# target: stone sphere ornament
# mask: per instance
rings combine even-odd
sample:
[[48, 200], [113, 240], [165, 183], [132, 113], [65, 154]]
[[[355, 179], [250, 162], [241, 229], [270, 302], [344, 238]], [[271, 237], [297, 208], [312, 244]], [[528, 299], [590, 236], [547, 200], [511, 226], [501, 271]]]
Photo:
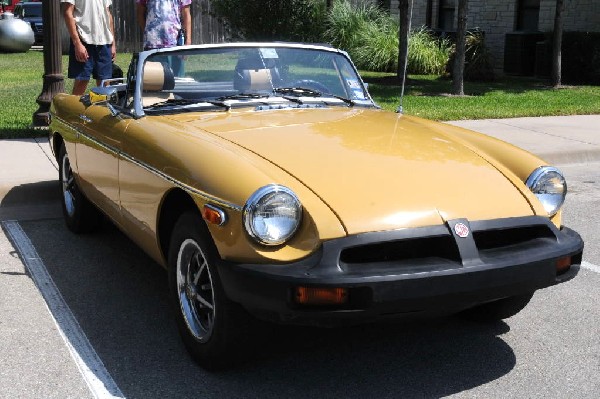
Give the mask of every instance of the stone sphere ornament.
[[35, 40], [33, 31], [30, 24], [20, 19], [14, 18], [13, 14], [6, 12], [0, 16], [0, 52], [27, 52], [33, 44]]

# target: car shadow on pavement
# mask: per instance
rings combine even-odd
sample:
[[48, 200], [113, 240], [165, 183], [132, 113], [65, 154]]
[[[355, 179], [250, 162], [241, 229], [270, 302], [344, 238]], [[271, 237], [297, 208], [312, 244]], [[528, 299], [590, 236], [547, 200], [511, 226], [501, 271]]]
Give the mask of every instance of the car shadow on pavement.
[[49, 180], [22, 184], [7, 188], [0, 187], [0, 220], [24, 220], [54, 218], [61, 216], [61, 212], [60, 197], [61, 193], [59, 183], [55, 180]]
[[479, 386], [504, 376], [514, 368], [516, 361], [514, 350], [499, 336], [511, 330], [505, 322], [483, 325], [450, 318], [413, 322], [372, 324], [348, 328], [324, 329], [270, 325], [251, 335], [252, 355], [236, 368], [221, 373], [209, 373], [198, 367], [187, 354], [179, 339], [173, 314], [168, 302], [166, 272], [107, 221], [97, 233], [86, 235], [75, 235], [67, 231], [61, 219], [21, 222], [21, 226], [28, 236], [81, 327], [121, 391], [129, 398], [153, 398], [163, 397], [192, 398], [233, 397], [254, 398], [335, 397], [354, 398], [377, 397], [441, 397]]
[[31, 205], [36, 205], [41, 203], [58, 202], [61, 194], [59, 184], [57, 180], [50, 180], [48, 181], [42, 181], [31, 183], [27, 183], [14, 186], [6, 192], [0, 192], [0, 207]]

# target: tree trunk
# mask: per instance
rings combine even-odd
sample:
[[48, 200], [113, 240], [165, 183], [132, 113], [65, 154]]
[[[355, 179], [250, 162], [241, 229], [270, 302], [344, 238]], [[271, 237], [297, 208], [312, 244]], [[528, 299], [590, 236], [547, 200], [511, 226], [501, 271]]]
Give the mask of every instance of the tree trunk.
[[457, 24], [456, 39], [456, 46], [454, 63], [453, 68], [453, 79], [452, 90], [454, 95], [464, 95], [464, 74], [465, 58], [466, 38], [467, 22], [468, 0], [459, 0], [458, 3]]
[[333, 0], [326, 0], [326, 10], [329, 11], [332, 9], [333, 5]]
[[402, 88], [405, 83], [408, 52], [408, 41], [410, 26], [410, 10], [411, 4], [410, 0], [400, 0], [399, 3], [399, 43], [397, 76]]
[[561, 57], [562, 39], [562, 17], [564, 9], [564, 0], [556, 0], [556, 9], [554, 21], [554, 27], [552, 49], [553, 47], [552, 60], [552, 72], [551, 76], [552, 86], [556, 88], [561, 87], [561, 65], [562, 61]]

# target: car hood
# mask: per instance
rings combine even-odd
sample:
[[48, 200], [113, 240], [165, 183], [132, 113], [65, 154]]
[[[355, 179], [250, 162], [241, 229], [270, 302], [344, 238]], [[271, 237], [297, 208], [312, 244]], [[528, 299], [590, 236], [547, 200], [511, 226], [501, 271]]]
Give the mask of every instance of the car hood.
[[339, 218], [349, 234], [433, 225], [457, 218], [476, 220], [532, 215], [532, 207], [518, 187], [496, 167], [447, 131], [442, 124], [382, 111], [358, 108], [333, 108], [320, 110], [290, 110], [223, 113], [200, 119], [181, 115], [179, 120], [215, 134], [264, 158], [285, 171], [310, 189], [326, 203]]

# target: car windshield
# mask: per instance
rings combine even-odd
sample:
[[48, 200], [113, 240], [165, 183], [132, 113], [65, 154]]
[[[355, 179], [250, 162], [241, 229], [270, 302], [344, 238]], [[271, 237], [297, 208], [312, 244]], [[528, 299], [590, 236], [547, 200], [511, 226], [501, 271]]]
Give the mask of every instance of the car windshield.
[[297, 106], [311, 104], [351, 106], [355, 105], [374, 106], [351, 62], [341, 53], [313, 47], [258, 47], [187, 48], [175, 53], [154, 53], [147, 58], [142, 73], [142, 107], [149, 109], [215, 107], [222, 109], [252, 104]]
[[42, 16], [42, 4], [40, 3], [36, 3], [32, 4], [24, 4], [22, 10], [22, 17], [27, 17], [31, 18], [33, 17], [37, 17], [41, 18]]

